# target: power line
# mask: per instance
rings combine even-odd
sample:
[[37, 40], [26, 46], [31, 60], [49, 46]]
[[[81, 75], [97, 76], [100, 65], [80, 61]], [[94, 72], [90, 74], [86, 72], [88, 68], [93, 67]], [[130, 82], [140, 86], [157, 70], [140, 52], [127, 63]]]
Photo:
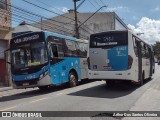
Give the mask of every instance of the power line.
[[52, 11], [40, 6], [26, 0], [21, 0], [29, 4], [42, 9], [54, 14], [58, 15], [71, 20], [76, 21], [74, 19], [67, 17], [58, 13]]
[[62, 11], [57, 8], [47, 4], [39, 0], [35, 0], [42, 4], [47, 5], [45, 6], [51, 7], [63, 13], [66, 13]]
[[102, 0], [100, 0], [102, 4], [106, 5], [105, 4]]
[[86, 20], [82, 23], [79, 27], [81, 26], [93, 16], [100, 10], [104, 7], [108, 7], [107, 6], [103, 6], [101, 7], [95, 12]]
[[[34, 15], [41, 18], [47, 19], [47, 20], [51, 18], [48, 18], [41, 15], [33, 13], [33, 12], [26, 10], [16, 6], [10, 5], [12, 4], [6, 4], [9, 5], [11, 7], [12, 7], [19, 10], [27, 13], [30, 14]], [[52, 21], [63, 24], [68, 24], [68, 23], [57, 21], [52, 19]], [[3, 2], [0, 1], [2, 4]]]
[[94, 6], [97, 10], [98, 8], [89, 0], [87, 1], [91, 2], [89, 3], [93, 5], [91, 6]]
[[[37, 19], [39, 22], [41, 18], [46, 19], [48, 23], [49, 20], [55, 22], [59, 23], [60, 24], [66, 25], [67, 23], [61, 22], [51, 19], [49, 19], [43, 16], [39, 15], [27, 10], [20, 8], [16, 6], [10, 5], [12, 4], [6, 4], [11, 7], [12, 10], [11, 11], [12, 13], [9, 14], [12, 14], [13, 13], [13, 16], [15, 16], [14, 19], [16, 19], [16, 18], [20, 20], [24, 20], [22, 21], [28, 20], [29, 22], [30, 23], [34, 23], [39, 24], [41, 23], [37, 23]], [[62, 27], [62, 26], [59, 26], [57, 24], [49, 23], [51, 25], [55, 25], [59, 27], [58, 28], [60, 27], [63, 29], [68, 29], [66, 30], [69, 31], [68, 28], [66, 28], [63, 26], [63, 28]], [[91, 32], [89, 32], [82, 27], [81, 28], [81, 29], [89, 33]], [[85, 26], [83, 27], [86, 27], [86, 28], [91, 30], [91, 29], [87, 27]], [[22, 15], [18, 14], [21, 13], [22, 13]], [[1, 0], [0, 2], [3, 3]], [[70, 25], [74, 25], [72, 24], [70, 24], [69, 22]], [[63, 30], [58, 29], [61, 31]], [[16, 21], [17, 23], [19, 22], [17, 21]], [[71, 34], [74, 32], [70, 33]], [[43, 25], [45, 25], [44, 23]], [[65, 32], [64, 30], [63, 32]]]
[[[23, 16], [25, 12], [26, 15], [26, 13], [30, 15], [32, 14], [32, 15], [45, 19], [49, 20], [63, 24], [67, 25], [66, 24], [68, 23], [61, 22], [51, 19], [49, 19], [40, 15], [33, 13], [29, 11], [27, 11], [21, 8], [16, 7], [12, 5], [8, 4], [10, 7], [14, 8], [16, 8], [12, 10], [12, 12], [16, 10], [15, 9], [19, 11], [20, 12], [24, 12], [23, 14]], [[1, 2], [1, 1], [0, 0], [0, 2]], [[37, 22], [37, 21], [36, 20], [36, 22]], [[53, 24], [53, 23], [52, 22], [52, 24]], [[55, 25], [55, 24], [54, 23], [54, 25]]]
[[[24, 20], [22, 19], [28, 20], [32, 22], [37, 22], [35, 20], [23, 17], [19, 15], [12, 13], [14, 16], [19, 17], [14, 19]], [[55, 29], [56, 29], [60, 31], [65, 32], [71, 34], [71, 32], [62, 30], [55, 27], [54, 28]], [[49, 27], [52, 28], [54, 27], [50, 27], [51, 24], [45, 24], [44, 28], [45, 27]]]
[[98, 4], [100, 8], [102, 6], [96, 1], [98, 0], [93, 1], [97, 3], [97, 6]]
[[[26, 20], [28, 20], [38, 24], [37, 21], [36, 19], [35, 21], [35, 19], [22, 16], [15, 14], [17, 13], [12, 12], [13, 15], [23, 19]], [[62, 28], [62, 27], [63, 26], [60, 26], [56, 24], [51, 23], [48, 21], [47, 21], [50, 25], [54, 25], [59, 27]], [[68, 30], [72, 32], [74, 31], [69, 29], [63, 27], [63, 28], [63, 29], [67, 29], [68, 32]]]
[[86, 1], [84, 0], [77, 6], [77, 9]]
[[[33, 19], [30, 18], [26, 18], [26, 17], [21, 16], [14, 13], [12, 13], [16, 17], [16, 20], [18, 18], [19, 20], [27, 20], [30, 21], [33, 24], [33, 22], [38, 22]], [[59, 31], [63, 31], [64, 33], [69, 33], [69, 34], [72, 34], [73, 33], [73, 30], [69, 30], [69, 29], [63, 27], [63, 30], [59, 29], [57, 27], [54, 27], [54, 29], [60, 30]], [[46, 26], [43, 26], [43, 27], [46, 27], [47, 26], [48, 27], [48, 26], [51, 26], [52, 24], [47, 24], [46, 22], [44, 25]], [[64, 30], [64, 29], [67, 29], [67, 31]], [[59, 27], [58, 25], [55, 25]], [[61, 25], [60, 27], [62, 27]], [[52, 27], [53, 28], [53, 27]], [[71, 32], [70, 32], [71, 31]]]
[[[69, 17], [67, 17], [65, 16], [52, 11], [40, 6], [28, 1], [25, 0], [21, 0], [27, 3], [42, 9], [55, 14], [63, 17], [69, 19], [73, 21], [75, 21], [75, 20]], [[88, 28], [89, 29], [91, 30], [92, 29]], [[93, 31], [94, 30], [92, 30], [92, 31]]]

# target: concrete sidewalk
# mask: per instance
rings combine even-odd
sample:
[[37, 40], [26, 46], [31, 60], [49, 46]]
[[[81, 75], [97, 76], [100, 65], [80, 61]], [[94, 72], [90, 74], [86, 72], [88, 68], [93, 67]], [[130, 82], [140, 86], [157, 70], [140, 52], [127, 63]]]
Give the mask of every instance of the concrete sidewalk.
[[0, 87], [0, 92], [1, 92], [13, 89], [13, 87], [11, 86], [9, 87]]
[[[135, 104], [129, 111], [160, 111], [160, 82], [159, 80], [160, 78], [157, 78], [156, 82], [151, 86], [150, 87]], [[145, 120], [143, 119], [148, 120], [160, 120], [160, 117], [126, 117], [121, 120]]]

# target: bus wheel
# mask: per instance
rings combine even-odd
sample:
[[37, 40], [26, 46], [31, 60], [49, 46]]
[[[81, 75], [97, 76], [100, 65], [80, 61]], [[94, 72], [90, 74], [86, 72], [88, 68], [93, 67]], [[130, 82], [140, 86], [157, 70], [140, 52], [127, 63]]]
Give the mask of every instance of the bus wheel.
[[70, 72], [69, 77], [69, 85], [70, 87], [74, 87], [78, 84], [77, 83], [78, 80], [76, 75], [75, 72]]
[[37, 87], [40, 88], [38, 89], [44, 91], [49, 89], [49, 88], [48, 84], [47, 86], [41, 86]]

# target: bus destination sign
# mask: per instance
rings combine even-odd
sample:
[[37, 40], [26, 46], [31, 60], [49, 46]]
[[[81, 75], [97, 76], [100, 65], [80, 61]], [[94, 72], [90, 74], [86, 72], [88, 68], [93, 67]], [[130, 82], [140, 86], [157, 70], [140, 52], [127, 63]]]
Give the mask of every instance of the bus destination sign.
[[14, 44], [25, 43], [23, 42], [28, 42], [39, 39], [40, 38], [39, 34], [33, 34], [35, 35], [27, 36], [15, 39], [14, 39], [13, 43], [14, 41]]

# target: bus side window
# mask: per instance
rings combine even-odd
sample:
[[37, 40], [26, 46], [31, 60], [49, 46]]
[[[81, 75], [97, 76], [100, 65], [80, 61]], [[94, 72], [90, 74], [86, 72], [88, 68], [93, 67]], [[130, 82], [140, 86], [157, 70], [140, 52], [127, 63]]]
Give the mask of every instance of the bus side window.
[[58, 44], [58, 57], [64, 57], [64, 52], [62, 44]]
[[80, 52], [82, 57], [85, 56], [85, 44], [83, 43], [79, 43], [79, 47], [81, 52]]
[[89, 44], [84, 43], [84, 56], [87, 57], [88, 45]]
[[70, 40], [66, 40], [67, 50], [66, 49], [67, 55], [67, 56], [74, 57], [72, 56], [77, 56], [77, 52], [76, 43], [75, 42]]
[[145, 53], [146, 55], [145, 46], [143, 42], [141, 42], [141, 43], [141, 48], [142, 58], [145, 58], [146, 57]]
[[77, 42], [75, 42], [76, 48], [77, 53], [76, 51], [77, 55], [77, 56], [81, 56], [81, 51], [80, 50], [79, 43]]
[[149, 58], [149, 49], [147, 45], [145, 45], [145, 57], [148, 58]]
[[134, 47], [135, 55], [138, 56], [138, 47], [137, 49], [138, 42], [134, 36], [131, 38], [133, 39]]
[[58, 57], [58, 49], [56, 45], [51, 45], [52, 54], [53, 56], [51, 57]]

